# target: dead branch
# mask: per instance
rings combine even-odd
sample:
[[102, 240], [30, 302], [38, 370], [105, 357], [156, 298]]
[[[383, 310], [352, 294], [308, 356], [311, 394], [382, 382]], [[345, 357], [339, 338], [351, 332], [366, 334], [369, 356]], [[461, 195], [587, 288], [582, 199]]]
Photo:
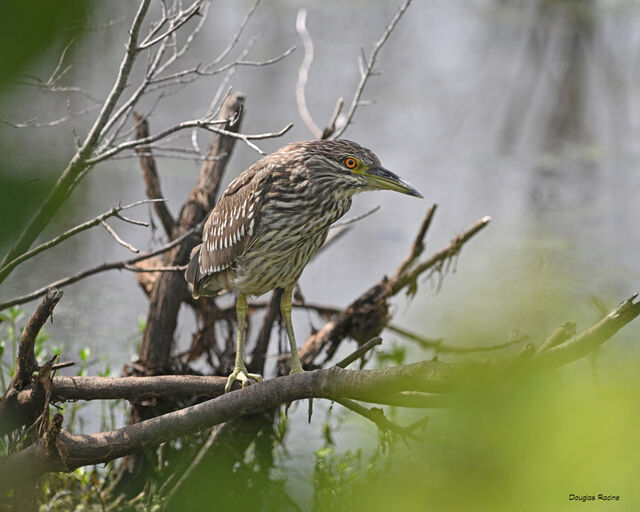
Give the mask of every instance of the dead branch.
[[[391, 290], [394, 295], [406, 287], [411, 291], [418, 287], [416, 283], [419, 276], [427, 270], [434, 268], [441, 271], [443, 263], [448, 260], [459, 254], [462, 246], [476, 234], [487, 226], [491, 220], [490, 216], [485, 216], [474, 224], [471, 228], [455, 237], [449, 244], [425, 261], [416, 265], [407, 264], [403, 263], [402, 267], [391, 280]], [[428, 216], [432, 212], [428, 212]]]
[[110, 217], [115, 216], [127, 222], [134, 223], [146, 226], [149, 224], [138, 221], [132, 221], [120, 215], [121, 211], [143, 204], [164, 201], [163, 199], [151, 199], [138, 201], [124, 206], [115, 207], [67, 231], [55, 238], [47, 242], [41, 244], [9, 262], [5, 266], [0, 269], [0, 273], [5, 272], [9, 272], [16, 266], [44, 251], [49, 249], [55, 246], [76, 234], [96, 226]]
[[[50, 369], [53, 361], [49, 362], [49, 371], [39, 367], [35, 357], [34, 349], [36, 338], [48, 318], [52, 316], [53, 310], [63, 295], [62, 290], [50, 289], [29, 319], [20, 337], [15, 373], [8, 389], [0, 400], [0, 435], [8, 433], [22, 425], [30, 425], [41, 414], [51, 390], [51, 382]], [[34, 381], [33, 375], [37, 371], [41, 372]]]
[[296, 90], [296, 97], [299, 113], [303, 121], [312, 134], [314, 138], [320, 139], [323, 132], [314, 121], [307, 107], [305, 89], [308, 79], [308, 75], [314, 56], [314, 50], [313, 43], [306, 26], [306, 20], [307, 10], [303, 8], [298, 11], [296, 22], [296, 29], [299, 35], [302, 40], [305, 52], [304, 57], [299, 69]]
[[422, 252], [420, 248], [435, 209], [432, 205], [427, 213], [412, 247], [410, 254], [401, 264], [393, 277], [389, 279], [385, 277], [359, 297], [320, 330], [309, 337], [300, 351], [300, 357], [303, 364], [310, 365], [326, 347], [329, 359], [345, 337], [351, 337], [362, 342], [378, 335], [388, 322], [388, 309], [387, 300], [398, 293], [406, 287], [413, 293], [417, 287], [417, 278], [429, 269], [442, 269], [441, 265], [447, 260], [457, 255], [464, 244], [489, 223], [490, 218], [486, 217], [475, 223], [470, 229], [454, 238], [453, 241], [424, 262], [418, 263], [417, 259]]
[[504, 342], [490, 345], [471, 347], [449, 345], [445, 344], [443, 339], [430, 339], [394, 325], [387, 325], [386, 327], [389, 331], [394, 332], [402, 336], [418, 343], [422, 348], [427, 349], [435, 350], [436, 353], [469, 353], [493, 351], [502, 349], [524, 341], [528, 338], [525, 336], [516, 336]]
[[279, 288], [274, 290], [269, 301], [262, 324], [258, 333], [255, 346], [252, 352], [251, 361], [249, 365], [250, 371], [258, 373], [263, 373], [267, 351], [273, 327], [280, 317], [280, 303], [282, 296], [283, 290]]
[[375, 407], [370, 409], [352, 400], [343, 398], [334, 398], [333, 401], [373, 422], [381, 431], [389, 431], [403, 438], [408, 438], [416, 441], [420, 439], [409, 428], [403, 427], [389, 420], [384, 414], [383, 410]]
[[49, 317], [52, 316], [53, 310], [61, 298], [63, 294], [62, 290], [50, 289], [45, 297], [38, 306], [30, 318], [21, 334], [15, 373], [12, 381], [11, 386], [17, 389], [21, 389], [30, 383], [31, 379], [32, 373], [38, 369], [37, 363], [35, 359], [34, 349], [36, 337]]
[[[633, 302], [637, 296], [635, 295], [623, 302], [607, 316], [583, 332], [556, 346], [554, 355], [549, 356], [550, 350], [541, 351], [529, 358], [496, 359], [479, 362], [459, 362], [455, 363], [432, 360], [381, 370], [350, 371], [349, 388], [340, 388], [336, 395], [361, 400], [387, 403], [394, 395], [402, 392], [404, 397], [411, 396], [405, 392], [440, 393], [460, 390], [466, 388], [473, 391], [473, 383], [480, 380], [498, 382], [507, 373], [537, 372], [559, 367], [578, 359], [595, 350], [614, 335], [620, 329], [640, 315], [640, 302]], [[172, 395], [181, 396], [217, 396], [223, 393], [227, 377], [182, 375], [164, 375], [166, 376], [113, 378], [99, 377], [53, 377], [52, 399], [59, 401], [107, 399], [139, 399]], [[338, 364], [345, 366], [381, 342], [375, 337]], [[239, 383], [233, 389], [240, 389]]]
[[429, 228], [437, 207], [435, 203], [431, 205], [424, 218], [420, 228], [413, 243], [409, 254], [399, 267], [398, 272], [401, 273], [405, 272], [412, 264], [416, 262], [424, 250], [426, 246], [424, 239]]
[[[633, 302], [638, 297], [637, 293], [624, 301], [614, 310], [589, 329], [563, 342], [553, 346], [547, 345], [546, 349], [536, 352], [531, 361], [535, 368], [545, 369], [557, 367], [579, 358], [594, 350], [611, 337], [621, 328], [640, 314], [640, 302]], [[571, 331], [570, 325], [567, 331]]]
[[92, 275], [110, 270], [120, 270], [124, 269], [137, 271], [137, 269], [132, 269], [131, 266], [141, 261], [154, 257], [172, 249], [194, 234], [199, 233], [202, 228], [203, 222], [189, 230], [179, 237], [154, 250], [143, 253], [135, 257], [129, 259], [109, 263], [105, 263], [53, 282], [28, 294], [11, 299], [4, 302], [0, 303], [0, 310], [16, 305], [25, 303], [45, 295], [50, 288], [62, 288]]
[[183, 122], [168, 128], [157, 134], [140, 139], [124, 142], [103, 151], [88, 159], [87, 160], [87, 165], [92, 166], [113, 156], [127, 149], [131, 149], [141, 146], [147, 145], [156, 141], [163, 139], [176, 132], [194, 128], [201, 128], [214, 133], [241, 140], [250, 147], [262, 155], [267, 154], [251, 141], [254, 140], [261, 140], [280, 137], [293, 127], [293, 123], [288, 124], [280, 130], [276, 132], [267, 132], [255, 134], [244, 134], [220, 128], [216, 125], [228, 122], [226, 119], [210, 120], [197, 119]]
[[[143, 171], [143, 175], [146, 186], [146, 194], [149, 199], [164, 199], [161, 189], [156, 164], [149, 147], [140, 146], [134, 149], [140, 155], [140, 163]], [[170, 237], [175, 226], [175, 221], [168, 208], [165, 201], [154, 202], [154, 209], [164, 229], [166, 234]], [[136, 139], [143, 139], [149, 137], [148, 122], [141, 114], [134, 112], [134, 118], [136, 129]]]
[[[532, 357], [474, 362], [450, 363], [434, 360], [378, 370], [351, 371], [336, 367], [273, 379], [224, 395], [225, 377], [165, 376], [115, 379], [91, 377], [54, 377], [48, 394], [55, 400], [112, 398], [157, 398], [166, 394], [181, 395], [218, 396], [211, 400], [113, 431], [81, 436], [75, 436], [63, 430], [55, 431], [55, 443], [47, 435], [25, 450], [0, 461], [0, 481], [11, 487], [47, 471], [70, 471], [82, 465], [101, 463], [149, 448], [163, 442], [246, 415], [304, 398], [325, 398], [338, 401], [353, 409], [351, 399], [407, 407], [457, 407], [457, 396], [442, 393], [477, 393], [485, 386], [500, 386], [512, 379], [562, 366], [596, 349], [625, 325], [640, 315], [640, 305], [634, 295], [597, 323], [577, 336], [545, 351], [540, 351]], [[33, 388], [15, 392], [15, 398], [28, 406], [35, 403]], [[376, 418], [384, 423], [383, 428], [397, 429]], [[399, 427], [406, 434], [410, 427]]]
[[386, 28], [380, 39], [376, 43], [368, 59], [364, 54], [361, 58], [360, 80], [357, 87], [349, 109], [344, 120], [331, 136], [331, 138], [338, 138], [341, 136], [352, 121], [358, 106], [362, 104], [361, 97], [365, 86], [368, 80], [373, 74], [375, 66], [377, 63], [378, 54], [395, 28], [398, 22], [410, 4], [412, 0], [407, 0], [399, 9], [394, 17]]
[[565, 342], [576, 334], [576, 324], [573, 322], [567, 322], [553, 331], [553, 332], [542, 345], [539, 349], [540, 353], [541, 352]]
[[[156, 370], [168, 367], [179, 308], [187, 291], [187, 284], [182, 275], [174, 272], [167, 272], [160, 275], [152, 292], [147, 321], [140, 352], [140, 359], [148, 369]], [[235, 138], [218, 135], [213, 138], [208, 151], [209, 156], [225, 157], [203, 163], [198, 181], [182, 211], [176, 227], [179, 233], [202, 221], [214, 205], [223, 174], [235, 143]], [[224, 132], [229, 133], [240, 128], [244, 96], [237, 93], [228, 97], [225, 101], [222, 113], [223, 118], [228, 120]], [[169, 266], [186, 264], [191, 251], [198, 241], [194, 239], [189, 239], [164, 256], [163, 264]]]

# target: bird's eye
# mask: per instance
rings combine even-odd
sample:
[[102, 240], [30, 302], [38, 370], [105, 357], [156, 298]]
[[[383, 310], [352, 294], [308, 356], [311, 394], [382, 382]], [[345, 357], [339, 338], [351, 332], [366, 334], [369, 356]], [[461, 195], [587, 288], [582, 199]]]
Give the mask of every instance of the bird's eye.
[[347, 157], [344, 161], [344, 165], [349, 169], [353, 169], [357, 167], [357, 161], [355, 158], [351, 157]]

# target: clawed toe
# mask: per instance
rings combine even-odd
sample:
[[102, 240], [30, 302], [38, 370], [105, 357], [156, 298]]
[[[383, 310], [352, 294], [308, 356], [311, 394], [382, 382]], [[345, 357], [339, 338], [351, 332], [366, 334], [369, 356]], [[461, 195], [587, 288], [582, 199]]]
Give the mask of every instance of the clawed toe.
[[234, 381], [240, 381], [243, 389], [251, 380], [258, 382], [262, 381], [262, 376], [258, 374], [249, 373], [245, 367], [236, 367], [232, 373], [228, 378], [225, 388], [225, 393], [229, 392], [231, 389]]

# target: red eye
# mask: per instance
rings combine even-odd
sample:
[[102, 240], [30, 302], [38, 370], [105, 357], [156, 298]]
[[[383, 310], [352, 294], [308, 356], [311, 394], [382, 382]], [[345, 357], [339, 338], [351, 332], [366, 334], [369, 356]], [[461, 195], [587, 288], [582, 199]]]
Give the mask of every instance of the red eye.
[[357, 163], [356, 159], [352, 157], [349, 157], [344, 160], [344, 164], [348, 169], [352, 169], [356, 168], [358, 164]]

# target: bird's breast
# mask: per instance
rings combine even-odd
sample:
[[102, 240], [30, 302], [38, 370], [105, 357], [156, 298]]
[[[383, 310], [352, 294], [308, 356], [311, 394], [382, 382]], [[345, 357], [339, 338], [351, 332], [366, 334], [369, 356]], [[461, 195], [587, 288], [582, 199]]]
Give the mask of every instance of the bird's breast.
[[350, 198], [338, 198], [330, 203], [320, 204], [304, 204], [301, 198], [290, 199], [281, 195], [267, 198], [262, 208], [259, 232], [249, 248], [236, 262], [233, 271], [234, 287], [246, 293], [258, 296], [277, 287], [282, 287], [295, 283], [305, 267], [325, 241], [330, 225], [342, 216], [350, 208], [351, 202]]

